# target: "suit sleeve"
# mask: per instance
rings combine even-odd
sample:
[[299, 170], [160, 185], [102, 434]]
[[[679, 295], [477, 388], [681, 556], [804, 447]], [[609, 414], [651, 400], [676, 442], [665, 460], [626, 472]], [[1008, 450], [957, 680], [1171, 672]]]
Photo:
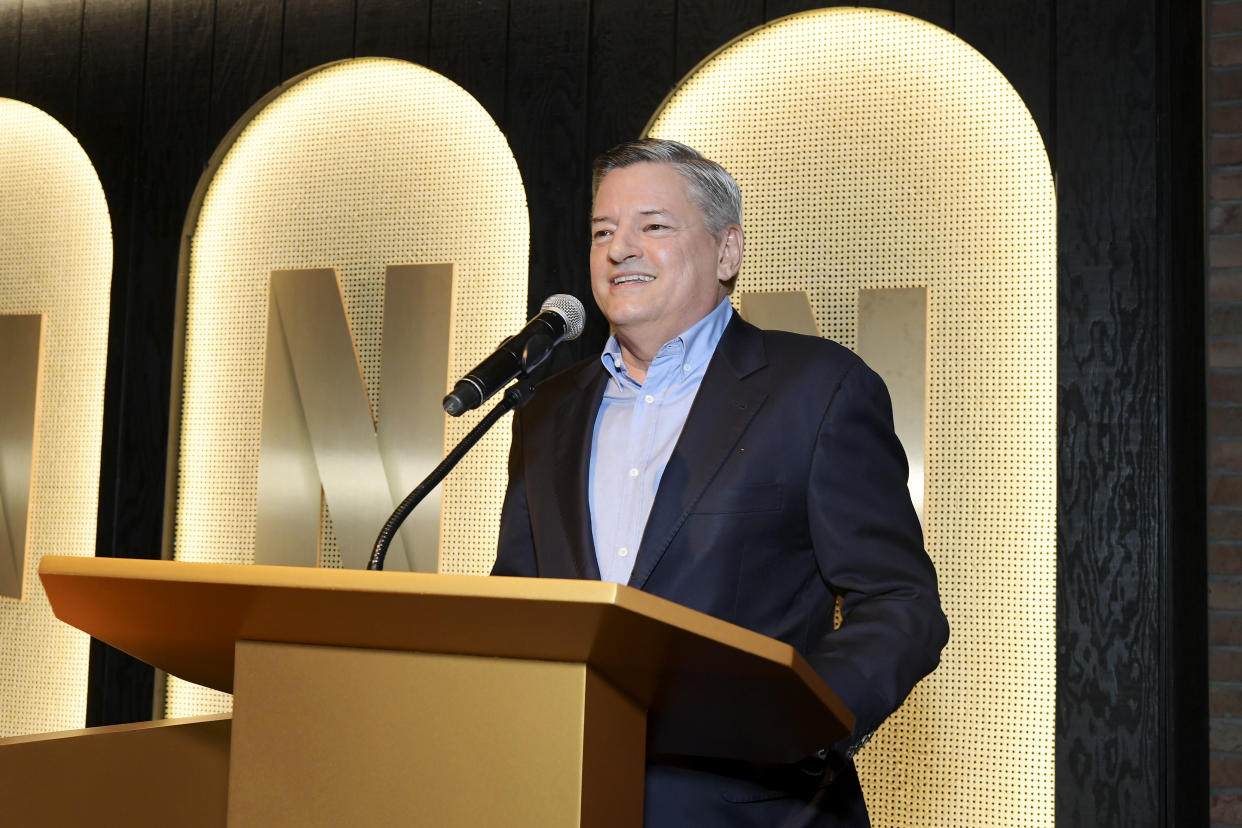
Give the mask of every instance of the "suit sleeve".
[[508, 482], [502, 509], [496, 561], [490, 574], [529, 577], [536, 577], [538, 572], [533, 535], [526, 496], [523, 454], [523, 446], [520, 413], [515, 413], [513, 420], [513, 430], [508, 465]]
[[848, 371], [822, 419], [813, 455], [808, 491], [808, 514], [817, 562], [825, 581], [842, 599], [842, 626], [826, 632], [812, 646], [807, 659], [855, 714], [854, 749], [902, 702], [916, 683], [935, 668], [948, 637], [948, 624], [940, 606], [936, 574], [924, 547], [922, 531], [909, 497], [907, 460], [894, 432], [890, 399], [881, 379], [860, 361]]

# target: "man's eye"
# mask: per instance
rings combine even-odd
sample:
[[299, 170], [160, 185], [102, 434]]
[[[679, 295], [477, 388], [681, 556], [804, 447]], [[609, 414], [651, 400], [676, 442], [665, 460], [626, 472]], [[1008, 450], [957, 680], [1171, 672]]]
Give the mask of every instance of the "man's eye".
[[648, 224], [645, 229], [649, 231], [658, 231], [668, 229], [666, 225], [658, 224]]
[[592, 232], [592, 238], [595, 240], [600, 240], [606, 238], [610, 235], [612, 231], [605, 229], [598, 229]]

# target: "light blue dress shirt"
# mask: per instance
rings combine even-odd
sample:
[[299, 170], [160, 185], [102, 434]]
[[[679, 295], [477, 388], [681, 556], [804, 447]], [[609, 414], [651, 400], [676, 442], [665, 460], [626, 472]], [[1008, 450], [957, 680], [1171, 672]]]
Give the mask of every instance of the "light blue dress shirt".
[[727, 297], [711, 312], [678, 337], [660, 347], [641, 384], [627, 372], [616, 336], [608, 340], [600, 360], [610, 375], [594, 427], [590, 455], [589, 496], [595, 550], [602, 580], [627, 584], [661, 477], [678, 439], [709, 362], [733, 313]]

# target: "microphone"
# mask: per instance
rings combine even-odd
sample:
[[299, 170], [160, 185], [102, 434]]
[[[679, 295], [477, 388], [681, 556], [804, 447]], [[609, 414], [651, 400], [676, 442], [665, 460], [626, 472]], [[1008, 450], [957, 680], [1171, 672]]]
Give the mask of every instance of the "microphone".
[[582, 303], [575, 297], [567, 294], [555, 294], [545, 300], [539, 313], [529, 321], [519, 333], [503, 341], [494, 353], [488, 357], [457, 383], [452, 392], [443, 399], [443, 409], [452, 416], [457, 416], [480, 405], [500, 390], [520, 373], [528, 373], [544, 361], [556, 345], [562, 341], [575, 339], [584, 331], [585, 313]]

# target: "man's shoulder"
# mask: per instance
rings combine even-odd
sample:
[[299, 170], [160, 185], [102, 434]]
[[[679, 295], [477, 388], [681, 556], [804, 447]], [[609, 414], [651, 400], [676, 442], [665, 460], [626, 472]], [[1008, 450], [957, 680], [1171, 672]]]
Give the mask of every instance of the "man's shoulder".
[[567, 400], [577, 395], [589, 393], [596, 382], [606, 373], [597, 354], [586, 358], [565, 368], [538, 382], [535, 396], [523, 411], [529, 414], [537, 413], [541, 415], [551, 409], [559, 407]]
[[762, 330], [765, 343], [771, 350], [783, 353], [799, 353], [814, 357], [851, 363], [861, 362], [860, 358], [848, 348], [835, 341], [824, 337], [778, 330]]
[[536, 384], [541, 394], [544, 390], [556, 393], [570, 393], [589, 386], [604, 369], [599, 355], [595, 354], [580, 360], [554, 373]]
[[811, 364], [821, 367], [837, 367], [844, 371], [863, 363], [860, 357], [848, 348], [833, 340], [824, 337], [771, 329], [761, 329], [737, 317], [737, 345], [743, 348], [761, 348], [764, 356], [772, 365], [786, 365]]

